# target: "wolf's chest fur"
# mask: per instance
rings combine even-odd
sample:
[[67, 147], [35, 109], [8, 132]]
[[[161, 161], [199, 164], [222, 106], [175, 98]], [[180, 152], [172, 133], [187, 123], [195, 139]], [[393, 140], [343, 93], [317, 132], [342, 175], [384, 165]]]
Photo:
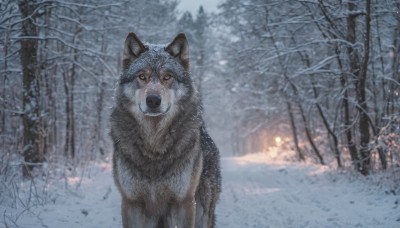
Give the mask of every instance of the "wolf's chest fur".
[[[170, 132], [175, 133], [170, 135], [165, 133], [163, 137], [157, 137], [161, 146], [167, 150], [160, 153], [151, 152], [148, 145], [150, 134], [145, 132], [137, 125], [129, 126], [129, 121], [124, 122], [123, 127], [118, 127], [119, 131], [114, 131], [115, 137], [119, 139], [117, 145], [118, 151], [114, 155], [114, 173], [117, 185], [120, 191], [124, 197], [131, 201], [141, 203], [151, 214], [163, 214], [168, 208], [171, 203], [183, 201], [186, 197], [193, 197], [198, 185], [202, 167], [202, 159], [199, 142], [200, 140], [199, 130], [196, 131], [197, 125], [191, 125], [190, 131], [178, 125], [180, 130], [170, 127], [164, 133]], [[114, 112], [114, 114], [121, 117], [118, 119], [123, 120], [124, 113]]]
[[150, 179], [144, 174], [137, 170], [128, 167], [121, 161], [116, 160], [116, 176], [120, 183], [119, 186], [121, 192], [130, 200], [144, 204], [147, 210], [158, 214], [167, 209], [169, 203], [179, 202], [186, 198], [197, 186], [198, 180], [201, 172], [194, 170], [201, 168], [200, 162], [192, 159], [186, 163], [181, 165], [175, 170], [171, 170], [170, 173]]
[[[172, 171], [166, 175], [156, 177], [152, 179], [145, 177], [137, 170], [133, 170], [127, 167], [120, 167], [117, 174], [118, 178], [121, 182], [120, 189], [125, 195], [128, 198], [134, 201], [138, 201], [141, 203], [146, 203], [145, 207], [152, 211], [156, 208], [162, 208], [172, 201], [178, 202], [184, 199], [190, 191], [191, 187], [197, 187], [192, 185], [198, 182], [198, 177], [192, 176], [197, 174], [193, 172], [194, 166], [200, 166], [194, 162], [197, 162], [193, 159], [177, 169]], [[200, 177], [200, 172], [197, 172]]]

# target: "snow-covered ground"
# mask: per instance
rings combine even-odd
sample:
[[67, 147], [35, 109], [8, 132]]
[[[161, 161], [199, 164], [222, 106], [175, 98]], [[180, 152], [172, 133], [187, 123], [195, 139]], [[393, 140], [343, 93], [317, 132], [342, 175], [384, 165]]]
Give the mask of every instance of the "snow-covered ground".
[[[222, 158], [223, 189], [217, 209], [217, 227], [241, 228], [248, 227], [337, 227], [384, 227], [391, 228], [400, 227], [400, 196], [388, 193], [381, 189], [374, 187], [362, 177], [356, 175], [329, 171], [326, 167], [321, 166], [269, 161], [264, 154], [255, 154], [246, 156]], [[103, 164], [88, 178], [70, 178], [66, 180], [72, 186], [75, 180], [80, 182], [79, 188], [59, 191], [52, 202], [39, 206], [35, 206], [24, 212], [18, 217], [17, 209], [7, 208], [0, 204], [0, 226], [28, 228], [34, 227], [67, 228], [75, 227], [96, 228], [102, 227], [109, 228], [122, 227], [119, 212], [120, 197], [113, 183], [111, 175], [111, 165]], [[15, 225], [11, 220], [17, 221]]]
[[389, 195], [377, 189], [371, 189], [369, 185], [363, 181], [364, 177], [358, 176], [349, 176], [342, 174], [329, 172], [328, 168], [314, 165], [302, 165], [298, 164], [270, 162], [261, 153], [238, 158], [229, 158], [223, 159], [223, 193], [218, 208], [218, 227], [286, 227], [290, 228], [299, 227], [372, 227], [384, 227], [391, 228], [400, 227], [400, 196]]

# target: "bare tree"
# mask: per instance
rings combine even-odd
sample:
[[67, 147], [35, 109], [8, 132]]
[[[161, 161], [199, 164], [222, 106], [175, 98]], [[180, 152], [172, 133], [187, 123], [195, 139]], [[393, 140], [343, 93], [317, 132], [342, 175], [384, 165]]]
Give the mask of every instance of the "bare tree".
[[39, 123], [40, 119], [39, 106], [39, 70], [37, 66], [37, 55], [38, 41], [35, 39], [31, 39], [31, 37], [36, 37], [38, 33], [36, 25], [37, 11], [37, 6], [35, 1], [22, 0], [18, 2], [18, 6], [21, 13], [23, 22], [22, 21], [21, 34], [22, 38], [20, 42], [21, 44], [21, 56], [20, 54], [23, 79], [23, 109], [24, 147], [23, 151], [25, 164], [23, 170], [23, 175], [28, 178], [35, 164], [33, 163], [39, 163], [43, 161], [44, 157], [44, 152], [40, 146], [40, 140]]

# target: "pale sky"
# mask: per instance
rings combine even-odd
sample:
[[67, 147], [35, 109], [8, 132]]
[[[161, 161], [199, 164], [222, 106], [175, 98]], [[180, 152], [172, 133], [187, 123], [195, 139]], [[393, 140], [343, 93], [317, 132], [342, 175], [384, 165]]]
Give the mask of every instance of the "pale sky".
[[217, 7], [217, 5], [222, 1], [220, 0], [180, 0], [180, 2], [178, 6], [179, 11], [184, 11], [188, 10], [195, 16], [200, 6], [201, 5], [202, 5], [207, 13], [214, 12], [216, 11]]

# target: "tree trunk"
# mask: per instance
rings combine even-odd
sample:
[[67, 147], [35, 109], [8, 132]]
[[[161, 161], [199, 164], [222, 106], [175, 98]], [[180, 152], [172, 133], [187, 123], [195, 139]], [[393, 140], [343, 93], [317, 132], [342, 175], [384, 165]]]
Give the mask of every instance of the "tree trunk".
[[294, 118], [291, 104], [287, 97], [285, 96], [286, 97], [286, 101], [289, 118], [291, 126], [293, 138], [294, 140], [295, 149], [298, 155], [299, 159], [299, 160], [304, 161], [305, 159], [305, 158], [299, 146], [299, 143], [297, 135], [297, 129]]
[[[70, 122], [70, 141], [71, 145], [70, 148], [71, 152], [71, 156], [74, 160], [75, 156], [75, 124], [74, 105], [74, 94], [75, 76], [76, 72], [75, 67], [75, 63], [73, 63], [73, 68], [71, 74], [70, 102], [70, 110], [69, 114]], [[74, 51], [74, 59], [75, 59], [77, 54], [75, 49]]]
[[94, 142], [98, 145], [98, 149], [101, 155], [104, 155], [103, 142], [101, 126], [102, 122], [102, 113], [104, 102], [104, 88], [106, 87], [106, 83], [102, 81], [98, 87], [97, 102], [97, 115], [96, 138], [96, 142]]
[[[43, 74], [44, 76], [44, 86], [46, 94], [46, 98], [45, 111], [46, 115], [45, 128], [47, 133], [46, 136], [46, 143], [48, 147], [52, 148], [53, 153], [57, 144], [56, 131], [56, 114], [57, 110], [56, 105], [56, 99], [55, 95], [56, 87], [54, 82], [56, 73], [56, 66], [48, 67], [52, 63], [48, 61], [49, 57], [49, 48], [51, 48], [51, 41], [47, 39], [42, 41], [43, 43], [43, 48], [41, 49], [42, 55], [41, 53], [42, 60], [41, 58], [43, 68], [45, 69]], [[50, 36], [50, 29], [47, 29], [52, 26], [51, 22], [52, 12], [52, 7], [46, 7], [44, 17], [44, 23], [46, 24], [46, 28], [43, 28], [44, 32], [43, 31], [45, 39]]]
[[323, 158], [314, 142], [314, 140], [311, 134], [311, 132], [309, 128], [308, 122], [305, 115], [304, 110], [301, 104], [299, 103], [298, 102], [299, 111], [300, 109], [300, 114], [304, 123], [305, 130], [306, 136], [313, 150], [319, 161], [321, 165], [325, 165], [324, 159]]
[[[8, 75], [8, 58], [7, 60], [8, 53], [8, 49], [10, 44], [9, 37], [9, 31], [8, 29], [5, 35], [3, 51], [4, 49], [4, 70], [2, 84], [3, 85], [2, 90], [2, 99], [4, 99], [4, 101], [2, 103], [2, 109], [0, 110], [1, 116], [1, 133], [4, 134], [5, 134], [6, 128], [6, 107], [7, 109], [6, 102], [7, 98], [6, 97], [7, 93], [6, 92], [6, 88], [7, 88], [6, 84], [8, 80], [7, 73]], [[5, 148], [5, 140], [2, 140], [3, 144], [3, 148]]]
[[[367, 0], [366, 3], [365, 25], [366, 31], [364, 39], [364, 54], [362, 66], [360, 66], [360, 61], [358, 57], [358, 54], [352, 46], [347, 47], [350, 63], [351, 72], [355, 80], [356, 86], [357, 109], [358, 109], [360, 116], [359, 122], [360, 144], [360, 172], [364, 175], [368, 175], [370, 168], [370, 152], [369, 143], [370, 139], [368, 115], [368, 108], [366, 100], [366, 83], [368, 66], [369, 56], [370, 28], [370, 7], [371, 1]], [[347, 18], [347, 40], [354, 45], [356, 42], [356, 17], [358, 16], [353, 13], [356, 9], [356, 5], [352, 2], [348, 2], [348, 6], [349, 14]]]
[[[378, 80], [377, 77], [377, 73], [375, 68], [375, 64], [371, 64], [372, 68], [372, 88], [373, 100], [375, 116], [374, 123], [375, 127], [373, 133], [374, 133], [375, 143], [377, 146], [378, 153], [382, 168], [382, 169], [386, 169], [387, 167], [387, 163], [386, 159], [385, 148], [379, 145], [379, 139], [378, 141], [379, 133], [380, 129], [382, 125], [382, 107], [383, 107], [381, 103], [382, 99], [380, 96], [380, 92], [377, 85]], [[371, 58], [374, 59], [374, 56], [372, 51], [371, 56]], [[370, 126], [373, 126], [372, 122]]]
[[[74, 97], [74, 92], [76, 73], [76, 68], [75, 64], [78, 60], [78, 50], [74, 48], [71, 52], [74, 61], [71, 65], [71, 69], [68, 68], [64, 69], [63, 78], [64, 76], [64, 87], [66, 95], [66, 130], [65, 147], [64, 152], [65, 156], [71, 156], [72, 159], [74, 159], [76, 154], [75, 151], [75, 132]], [[76, 44], [77, 36], [80, 31], [77, 27], [73, 40], [73, 44]]]
[[[329, 135], [332, 137], [334, 145], [335, 156], [337, 163], [338, 167], [341, 168], [342, 166], [340, 155], [340, 152], [338, 146], [338, 139], [336, 135], [331, 128], [327, 119], [323, 112], [322, 108], [318, 102], [316, 102], [316, 106], [319, 114], [320, 115], [324, 125], [327, 130]], [[314, 82], [312, 82], [314, 95], [314, 96], [317, 101], [318, 95]]]
[[72, 69], [72, 72], [70, 76], [66, 69], [64, 69], [65, 72], [63, 73], [64, 79], [64, 86], [66, 97], [66, 134], [65, 139], [64, 156], [74, 158], [75, 156], [75, 146], [74, 133], [75, 129], [74, 124], [74, 112], [73, 99], [74, 101], [73, 92], [74, 74]]
[[[400, 57], [400, 17], [397, 15], [394, 16], [397, 18], [397, 24], [394, 30], [394, 35], [392, 49], [393, 54], [392, 63], [392, 78], [395, 83], [391, 82], [389, 86], [389, 95], [387, 111], [387, 115], [389, 116], [399, 112], [400, 111], [400, 107], [396, 107], [396, 104], [399, 99], [400, 94], [399, 96], [400, 90], [399, 91], [400, 76], [399, 71], [400, 65], [399, 67]], [[400, 3], [396, 4], [398, 10], [400, 7]]]
[[[360, 95], [360, 91], [358, 87], [360, 86], [359, 82], [360, 72], [360, 63], [357, 51], [358, 50], [354, 49], [352, 45], [348, 45], [347, 49], [347, 53], [349, 58], [350, 68], [352, 78], [355, 82], [357, 98], [358, 102], [360, 98], [358, 96]], [[354, 44], [356, 43], [356, 25], [357, 21], [356, 20], [357, 14], [354, 14], [355, 9], [356, 11], [356, 6], [354, 2], [349, 2], [348, 5], [348, 10], [349, 14], [347, 17], [347, 35], [346, 39], [349, 43]], [[361, 163], [361, 161], [357, 153], [357, 160], [352, 160], [358, 164], [357, 167], [358, 171], [362, 172], [362, 168]], [[362, 125], [363, 130], [365, 127], [365, 125], [359, 121], [359, 124]], [[360, 127], [360, 132], [362, 135], [361, 130], [361, 126]], [[361, 147], [360, 150], [362, 149]]]
[[361, 171], [364, 175], [368, 175], [370, 171], [371, 167], [370, 149], [369, 145], [370, 139], [369, 124], [368, 107], [366, 97], [366, 85], [368, 66], [369, 59], [370, 39], [370, 27], [371, 4], [371, 0], [366, 0], [366, 6], [365, 25], [366, 31], [364, 39], [364, 55], [363, 64], [359, 75], [358, 84], [359, 84], [357, 94], [358, 101], [359, 105], [360, 119], [359, 127], [360, 137], [360, 144], [361, 166]]
[[64, 72], [62, 73], [63, 77], [65, 94], [66, 95], [65, 106], [66, 116], [66, 120], [65, 131], [66, 129], [65, 136], [64, 155], [66, 157], [70, 156], [69, 155], [70, 149], [70, 139], [71, 135], [70, 128], [70, 114], [69, 116], [70, 110], [70, 84], [68, 78], [68, 73], [66, 69], [64, 67], [63, 70]]
[[343, 88], [343, 95], [342, 99], [344, 116], [344, 131], [346, 136], [348, 151], [349, 149], [350, 156], [355, 169], [358, 170], [360, 166], [359, 161], [358, 153], [353, 137], [351, 129], [352, 129], [352, 126], [349, 107], [349, 99], [347, 83], [344, 71], [342, 62], [339, 56], [340, 54], [338, 47], [337, 46], [335, 47], [336, 59], [341, 73], [340, 74], [340, 82]]
[[[20, 42], [21, 46], [20, 56], [22, 69], [23, 81], [23, 141], [24, 147], [23, 152], [25, 164], [23, 167], [23, 177], [31, 177], [31, 172], [36, 163], [42, 162], [44, 158], [42, 151], [39, 150], [39, 94], [38, 79], [39, 74], [37, 64], [37, 55], [38, 41], [33, 38], [22, 38]], [[21, 35], [24, 37], [37, 37], [37, 28], [35, 24], [36, 15], [35, 14], [35, 2], [28, 0], [22, 0], [18, 2], [19, 9], [23, 18]]]

